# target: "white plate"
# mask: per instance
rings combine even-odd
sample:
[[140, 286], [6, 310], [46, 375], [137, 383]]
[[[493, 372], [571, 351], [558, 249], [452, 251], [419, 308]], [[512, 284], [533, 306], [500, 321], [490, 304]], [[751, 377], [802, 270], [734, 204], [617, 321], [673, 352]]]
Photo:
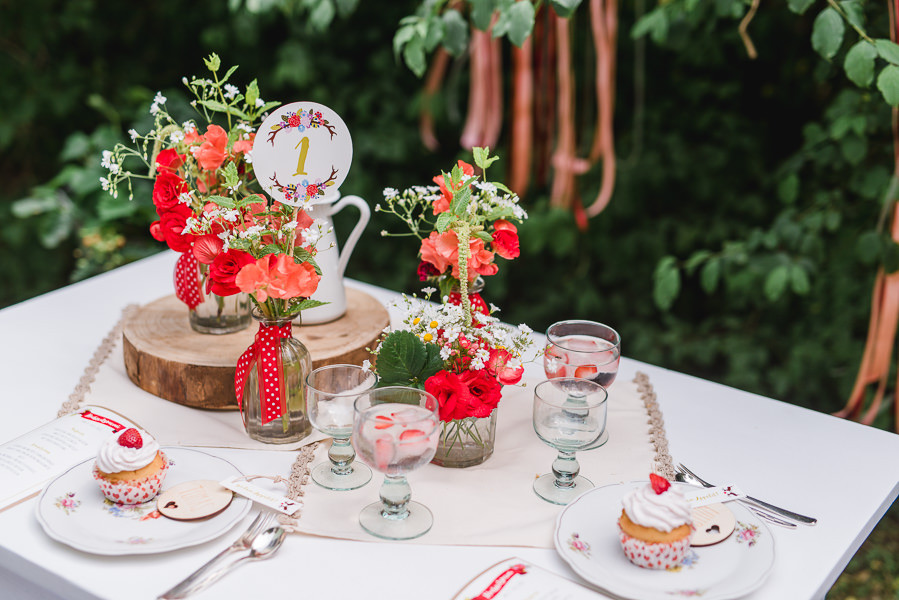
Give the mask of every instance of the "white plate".
[[[176, 521], [157, 515], [155, 499], [143, 504], [128, 506], [117, 505], [105, 499], [91, 473], [95, 459], [90, 459], [68, 470], [50, 483], [39, 498], [36, 509], [36, 517], [48, 536], [76, 549], [95, 554], [109, 555], [146, 554], [165, 552], [210, 541], [228, 531], [248, 513], [252, 502], [236, 494], [230, 505], [220, 513], [208, 519], [196, 521]], [[200, 479], [222, 480], [228, 477], [243, 475], [236, 467], [226, 460], [192, 449], [169, 447], [163, 449], [171, 464], [163, 484], [163, 491], [183, 482]]]
[[682, 566], [675, 570], [644, 569], [633, 564], [626, 558], [619, 543], [617, 522], [622, 509], [622, 498], [631, 490], [644, 486], [649, 482], [641, 481], [596, 488], [584, 493], [562, 511], [557, 519], [554, 543], [558, 552], [577, 574], [600, 589], [624, 598], [640, 600], [670, 600], [677, 597], [700, 597], [704, 600], [724, 600], [742, 597], [760, 587], [771, 570], [774, 560], [774, 539], [766, 525], [747, 509], [734, 501], [727, 504], [737, 518], [737, 529], [725, 540], [712, 546], [691, 548]]

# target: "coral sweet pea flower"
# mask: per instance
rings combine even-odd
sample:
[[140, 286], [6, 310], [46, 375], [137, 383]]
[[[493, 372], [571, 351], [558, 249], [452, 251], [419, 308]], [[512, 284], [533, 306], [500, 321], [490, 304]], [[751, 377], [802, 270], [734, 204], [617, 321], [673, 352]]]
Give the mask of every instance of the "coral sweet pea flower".
[[214, 171], [218, 169], [225, 160], [228, 135], [226, 131], [218, 125], [211, 124], [207, 126], [207, 131], [203, 138], [203, 143], [198, 147], [191, 148], [191, 151], [201, 167], [206, 170]]

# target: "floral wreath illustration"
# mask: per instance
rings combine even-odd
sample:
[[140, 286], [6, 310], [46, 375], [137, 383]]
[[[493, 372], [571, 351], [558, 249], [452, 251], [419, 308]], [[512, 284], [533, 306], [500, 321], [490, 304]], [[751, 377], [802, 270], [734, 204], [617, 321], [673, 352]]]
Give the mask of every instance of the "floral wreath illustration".
[[332, 139], [337, 133], [335, 127], [330, 124], [328, 120], [324, 118], [322, 112], [311, 109], [305, 112], [302, 108], [295, 112], [288, 112], [280, 116], [283, 122], [272, 125], [271, 130], [268, 135], [267, 141], [274, 145], [274, 140], [277, 134], [284, 129], [297, 128], [299, 132], [303, 132], [308, 128], [316, 128], [323, 127], [327, 129]]
[[281, 185], [277, 178], [276, 172], [270, 179], [278, 191], [282, 193], [286, 203], [290, 204], [310, 202], [324, 195], [326, 188], [334, 185], [339, 170], [332, 166], [331, 174], [327, 180], [323, 181], [317, 179], [313, 184], [304, 179], [298, 184]]

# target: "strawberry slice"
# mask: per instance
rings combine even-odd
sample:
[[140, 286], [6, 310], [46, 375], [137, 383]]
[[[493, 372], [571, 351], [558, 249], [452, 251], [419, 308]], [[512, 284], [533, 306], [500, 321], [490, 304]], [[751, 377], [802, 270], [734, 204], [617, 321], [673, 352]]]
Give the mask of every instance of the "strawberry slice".
[[423, 431], [416, 429], [407, 429], [402, 432], [399, 437], [400, 441], [405, 441], [416, 438], [423, 437], [426, 435]]
[[664, 478], [652, 472], [649, 476], [651, 485], [656, 494], [659, 495], [667, 491], [670, 487], [670, 482]]
[[384, 436], [376, 439], [374, 445], [374, 459], [376, 468], [382, 472], [386, 472], [390, 464], [394, 457], [395, 449], [393, 439], [389, 436]]
[[381, 430], [386, 429], [391, 427], [394, 425], [393, 421], [390, 417], [383, 415], [376, 415], [375, 418], [374, 429]]
[[577, 367], [574, 374], [575, 378], [580, 378], [591, 379], [597, 375], [599, 371], [597, 367], [593, 365], [583, 365]]
[[118, 437], [118, 444], [123, 447], [138, 449], [142, 448], [143, 444], [143, 441], [141, 436], [137, 429], [133, 428], [128, 428]]

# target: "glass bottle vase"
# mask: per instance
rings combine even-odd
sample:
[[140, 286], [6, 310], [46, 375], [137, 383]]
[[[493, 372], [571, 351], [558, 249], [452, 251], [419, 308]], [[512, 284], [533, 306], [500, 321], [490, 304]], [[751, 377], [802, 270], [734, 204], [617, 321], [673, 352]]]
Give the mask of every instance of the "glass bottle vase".
[[497, 412], [495, 408], [488, 417], [479, 418], [471, 417], [443, 422], [437, 449], [434, 457], [431, 462], [439, 466], [450, 468], [463, 468], [481, 464], [494, 453]]
[[[182, 292], [194, 302], [199, 301], [194, 308], [189, 308], [189, 323], [193, 331], [204, 334], [222, 335], [239, 331], [249, 327], [252, 321], [252, 305], [248, 294], [240, 293], [228, 296], [221, 296], [205, 292], [209, 266], [194, 260], [184, 263], [182, 272], [176, 265], [175, 280], [176, 291], [183, 281], [185, 288]], [[187, 271], [192, 271], [194, 267], [190, 266], [191, 262], [196, 265], [196, 287], [191, 290], [194, 284], [186, 282], [194, 279], [187, 276]]]
[[[310, 434], [311, 426], [308, 417], [304, 383], [312, 368], [312, 361], [308, 349], [298, 340], [290, 334], [279, 339], [281, 366], [278, 378], [283, 390], [280, 416], [263, 424], [263, 399], [258, 372], [258, 357], [253, 357], [249, 364], [242, 397], [242, 415], [244, 427], [249, 437], [264, 443], [277, 444], [292, 443], [300, 440]], [[267, 327], [281, 328], [289, 326], [297, 314], [278, 318], [265, 317], [254, 311], [252, 316], [259, 321], [260, 330]]]

